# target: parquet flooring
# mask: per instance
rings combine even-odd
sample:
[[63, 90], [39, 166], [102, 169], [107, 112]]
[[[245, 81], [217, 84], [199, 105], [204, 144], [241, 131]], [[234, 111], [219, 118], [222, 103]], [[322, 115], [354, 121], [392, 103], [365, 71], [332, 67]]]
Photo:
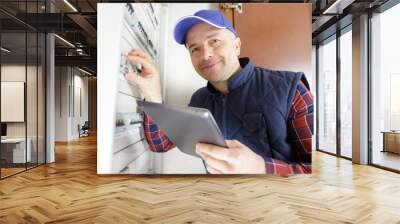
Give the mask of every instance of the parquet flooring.
[[400, 175], [368, 166], [354, 165], [349, 161], [318, 152], [313, 153], [313, 174], [284, 177], [270, 176], [203, 176], [194, 175], [166, 176], [127, 175], [109, 176], [100, 176], [96, 174], [96, 140], [94, 136], [77, 141], [68, 143], [57, 143], [56, 148], [56, 163], [42, 166], [0, 181], [0, 223], [375, 223], [400, 223]]
[[25, 167], [21, 168], [3, 168], [5, 167], [1, 168], [1, 175], [2, 177], [6, 177], [14, 174], [25, 170]]
[[15, 164], [10, 165], [6, 165], [6, 166], [1, 168], [1, 178], [3, 178], [19, 173], [24, 171], [27, 169], [31, 169], [37, 166], [37, 164], [35, 163], [27, 163], [26, 166], [28, 167], [25, 167], [25, 164], [19, 164], [15, 165]]

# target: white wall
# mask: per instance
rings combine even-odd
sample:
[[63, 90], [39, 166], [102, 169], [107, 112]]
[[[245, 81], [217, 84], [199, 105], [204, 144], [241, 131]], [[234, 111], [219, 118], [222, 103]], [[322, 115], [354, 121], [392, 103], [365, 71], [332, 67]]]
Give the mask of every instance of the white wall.
[[[78, 131], [77, 126], [78, 124], [83, 125], [84, 121], [88, 121], [88, 78], [82, 76], [83, 74], [79, 70], [68, 67], [56, 67], [55, 86], [55, 141], [67, 141], [78, 138]], [[80, 88], [81, 99], [81, 103], [78, 102], [79, 98], [76, 97]], [[80, 116], [79, 109], [76, 105], [82, 105], [82, 116]]]
[[56, 67], [55, 70], [55, 127], [55, 141], [68, 141], [68, 127], [67, 122], [69, 114], [68, 113], [68, 87], [69, 83], [68, 69], [67, 67]]
[[168, 62], [164, 72], [166, 83], [165, 81], [166, 95], [166, 103], [171, 104], [186, 105], [189, 103], [191, 95], [198, 89], [206, 85], [206, 81], [197, 74], [192, 65], [188, 51], [184, 46], [176, 43], [173, 37], [173, 28], [177, 21], [183, 16], [192, 15], [197, 11], [201, 9], [218, 9], [218, 4], [214, 3], [199, 3], [195, 4], [191, 3], [184, 4], [180, 3], [170, 3], [168, 6], [169, 17], [168, 15], [167, 45], [168, 49], [166, 53], [169, 57], [167, 58]]
[[[73, 81], [74, 88], [74, 92], [75, 96], [73, 96], [75, 105], [73, 110], [76, 112], [72, 114], [73, 116], [72, 122], [71, 126], [72, 128], [71, 132], [72, 138], [78, 138], [79, 136], [78, 130], [77, 128], [78, 124], [83, 125], [85, 121], [88, 121], [88, 78], [80, 75], [83, 74], [75, 69], [74, 74], [74, 83]], [[80, 99], [78, 93], [79, 95], [78, 90], [80, 90]], [[80, 114], [79, 107], [81, 107], [81, 112]], [[78, 101], [80, 100], [81, 102]]]
[[[163, 33], [167, 34], [163, 36], [165, 49], [164, 50], [163, 64], [160, 69], [162, 73], [164, 90], [164, 99], [167, 104], [184, 105], [188, 105], [188, 104], [193, 93], [198, 89], [206, 85], [206, 81], [197, 74], [192, 65], [189, 54], [185, 47], [176, 43], [173, 37], [173, 28], [177, 21], [183, 16], [192, 15], [197, 11], [203, 9], [218, 9], [218, 3], [189, 3], [185, 4], [179, 3], [169, 3], [164, 5], [167, 7], [164, 11], [163, 19], [166, 19], [165, 24], [167, 28]], [[179, 149], [176, 148], [166, 153], [159, 154], [155, 154], [156, 160], [158, 162], [161, 156], [163, 163], [161, 172], [166, 173], [204, 173], [205, 171], [203, 163], [200, 159], [180, 152]], [[161, 47], [164, 46], [162, 42]]]

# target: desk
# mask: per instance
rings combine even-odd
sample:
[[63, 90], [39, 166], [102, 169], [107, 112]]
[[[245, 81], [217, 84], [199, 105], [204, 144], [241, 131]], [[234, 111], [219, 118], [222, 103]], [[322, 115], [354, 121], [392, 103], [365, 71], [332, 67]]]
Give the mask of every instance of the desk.
[[390, 131], [388, 132], [382, 132], [383, 134], [383, 152], [390, 152], [400, 154], [400, 131]]
[[8, 138], [4, 139], [1, 139], [1, 159], [5, 160], [5, 163], [21, 163], [30, 162], [31, 160], [31, 145], [32, 143], [30, 138], [27, 138], [26, 142], [28, 143], [26, 149], [26, 153], [25, 150], [25, 138]]

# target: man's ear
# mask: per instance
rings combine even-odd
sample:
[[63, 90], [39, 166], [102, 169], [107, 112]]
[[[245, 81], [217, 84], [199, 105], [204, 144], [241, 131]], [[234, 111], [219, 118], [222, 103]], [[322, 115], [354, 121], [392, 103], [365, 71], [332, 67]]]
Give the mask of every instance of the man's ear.
[[241, 46], [241, 41], [239, 37], [236, 37], [235, 41], [234, 39], [235, 49], [237, 56], [241, 55], [240, 54]]

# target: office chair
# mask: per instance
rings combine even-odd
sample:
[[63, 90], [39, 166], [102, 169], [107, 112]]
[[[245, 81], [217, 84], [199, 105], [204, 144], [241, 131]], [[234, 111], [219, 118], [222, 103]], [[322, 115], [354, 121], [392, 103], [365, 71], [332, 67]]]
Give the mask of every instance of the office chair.
[[90, 128], [89, 121], [85, 121], [85, 122], [82, 126], [81, 128], [79, 124], [78, 123], [79, 137], [79, 138], [82, 137], [86, 137], [90, 134], [88, 133]]

